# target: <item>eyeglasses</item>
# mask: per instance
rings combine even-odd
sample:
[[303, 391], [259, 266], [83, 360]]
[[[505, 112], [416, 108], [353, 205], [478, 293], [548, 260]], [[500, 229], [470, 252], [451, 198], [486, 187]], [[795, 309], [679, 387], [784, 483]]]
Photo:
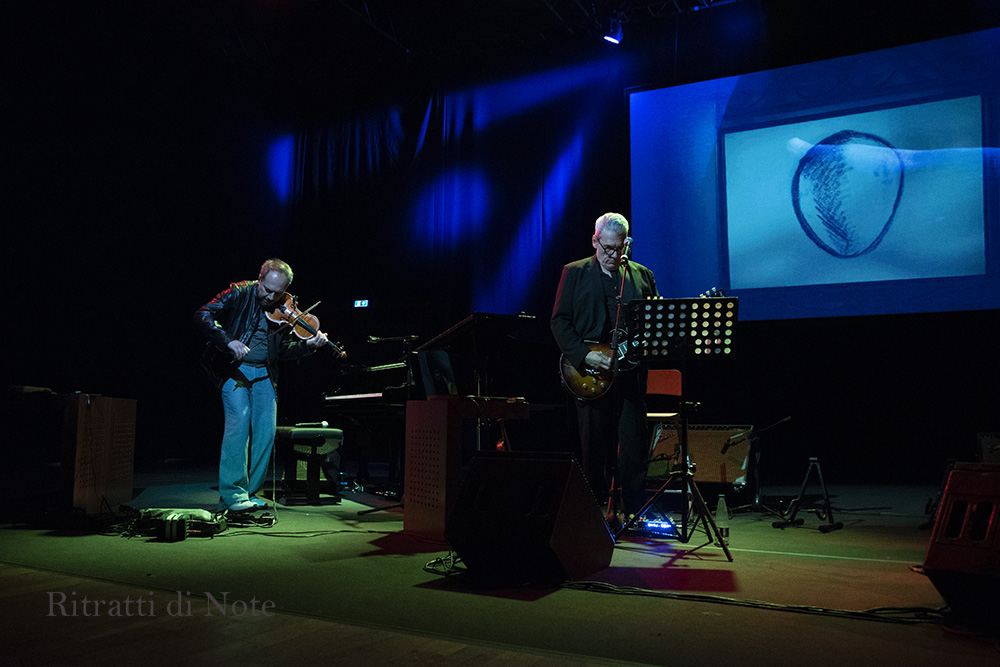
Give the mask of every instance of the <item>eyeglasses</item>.
[[632, 238], [627, 238], [622, 245], [610, 247], [605, 245], [597, 238], [597, 242], [604, 251], [610, 256], [621, 256], [626, 250]]

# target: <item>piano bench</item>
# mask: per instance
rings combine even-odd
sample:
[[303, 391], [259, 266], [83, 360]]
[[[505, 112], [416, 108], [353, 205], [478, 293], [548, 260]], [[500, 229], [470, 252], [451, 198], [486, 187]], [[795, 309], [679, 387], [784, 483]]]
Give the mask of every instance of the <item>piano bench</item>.
[[[320, 473], [323, 472], [335, 490], [339, 491], [339, 449], [343, 441], [343, 432], [338, 428], [277, 427], [275, 443], [284, 466], [284, 504], [321, 504], [320, 492], [321, 486]], [[298, 475], [300, 464], [305, 466], [305, 481], [304, 502]], [[339, 492], [332, 498], [331, 502], [339, 502]]]

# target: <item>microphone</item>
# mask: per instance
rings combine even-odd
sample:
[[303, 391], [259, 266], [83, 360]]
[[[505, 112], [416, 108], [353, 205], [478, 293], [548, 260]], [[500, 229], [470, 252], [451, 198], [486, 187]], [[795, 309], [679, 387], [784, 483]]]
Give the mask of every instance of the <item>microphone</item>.
[[326, 420], [318, 422], [306, 422], [294, 424], [296, 428], [328, 428], [329, 424]]
[[630, 260], [629, 254], [631, 249], [631, 245], [633, 240], [632, 237], [625, 238], [623, 243], [623, 247], [620, 258], [622, 264], [627, 264]]
[[729, 437], [725, 442], [721, 450], [721, 454], [725, 455], [729, 448], [733, 446], [746, 437], [746, 432], [742, 432]]

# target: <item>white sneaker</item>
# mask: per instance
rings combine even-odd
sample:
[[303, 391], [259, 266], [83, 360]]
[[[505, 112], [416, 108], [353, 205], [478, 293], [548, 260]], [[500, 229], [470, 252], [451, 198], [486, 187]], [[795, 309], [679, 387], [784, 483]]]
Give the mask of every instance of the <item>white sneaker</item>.
[[244, 511], [257, 509], [260, 506], [249, 500], [237, 502], [229, 506], [229, 511]]

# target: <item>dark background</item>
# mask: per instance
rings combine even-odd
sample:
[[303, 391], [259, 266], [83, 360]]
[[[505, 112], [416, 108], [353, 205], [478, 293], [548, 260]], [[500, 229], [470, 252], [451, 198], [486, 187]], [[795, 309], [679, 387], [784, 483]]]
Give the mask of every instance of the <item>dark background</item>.
[[[537, 319], [496, 363], [496, 392], [516, 393], [538, 403], [564, 405], [547, 320], [561, 265], [590, 253], [591, 222], [605, 210], [629, 211], [627, 87], [677, 84], [873, 50], [1000, 25], [993, 2], [740, 2], [676, 13], [638, 7], [665, 3], [595, 3], [593, 17], [571, 2], [369, 3], [369, 21], [358, 19], [362, 2], [63, 2], [9, 2], [3, 11], [6, 50], [3, 97], [5, 148], [3, 290], [12, 309], [5, 330], [7, 383], [138, 399], [136, 459], [142, 466], [173, 458], [217, 458], [222, 419], [217, 398], [196, 362], [203, 344], [191, 323], [193, 311], [232, 281], [253, 278], [265, 257], [281, 256], [296, 269], [295, 290], [307, 305], [323, 299], [322, 326], [360, 362], [394, 361], [398, 351], [364, 343], [365, 336], [415, 334], [425, 341], [475, 310], [471, 286], [538, 188], [532, 165], [554, 159], [544, 143], [586, 107], [600, 106], [602, 130], [584, 152], [586, 163], [559, 219], [568, 221], [532, 269], [535, 282], [521, 309]], [[821, 457], [827, 482], [938, 482], [949, 459], [974, 459], [977, 433], [1000, 431], [996, 310], [895, 316], [742, 322], [736, 360], [690, 365], [686, 375], [688, 397], [702, 403], [696, 423], [765, 425], [792, 416], [761, 441], [764, 482], [799, 481], [809, 456]], [[473, 139], [451, 142], [433, 116], [446, 106], [449, 91], [613, 57], [616, 75], [480, 135], [496, 170], [511, 174], [504, 199], [493, 202], [481, 240], [469, 247], [414, 244], [406, 225], [416, 191], [436, 169], [461, 162]], [[288, 369], [282, 386], [281, 421], [324, 419], [321, 395], [342, 385], [334, 360], [327, 354]], [[277, 138], [293, 136], [299, 162], [291, 199], [277, 201], [268, 179], [268, 154]], [[620, 50], [610, 57], [595, 18], [619, 5], [633, 7]], [[563, 448], [559, 414], [519, 433], [522, 449]], [[400, 138], [382, 160], [371, 137], [394, 126]], [[320, 174], [315, 157], [337, 151], [344, 167]], [[379, 307], [358, 314], [343, 304], [376, 295]], [[354, 132], [366, 140], [322, 145], [324, 137]]]

